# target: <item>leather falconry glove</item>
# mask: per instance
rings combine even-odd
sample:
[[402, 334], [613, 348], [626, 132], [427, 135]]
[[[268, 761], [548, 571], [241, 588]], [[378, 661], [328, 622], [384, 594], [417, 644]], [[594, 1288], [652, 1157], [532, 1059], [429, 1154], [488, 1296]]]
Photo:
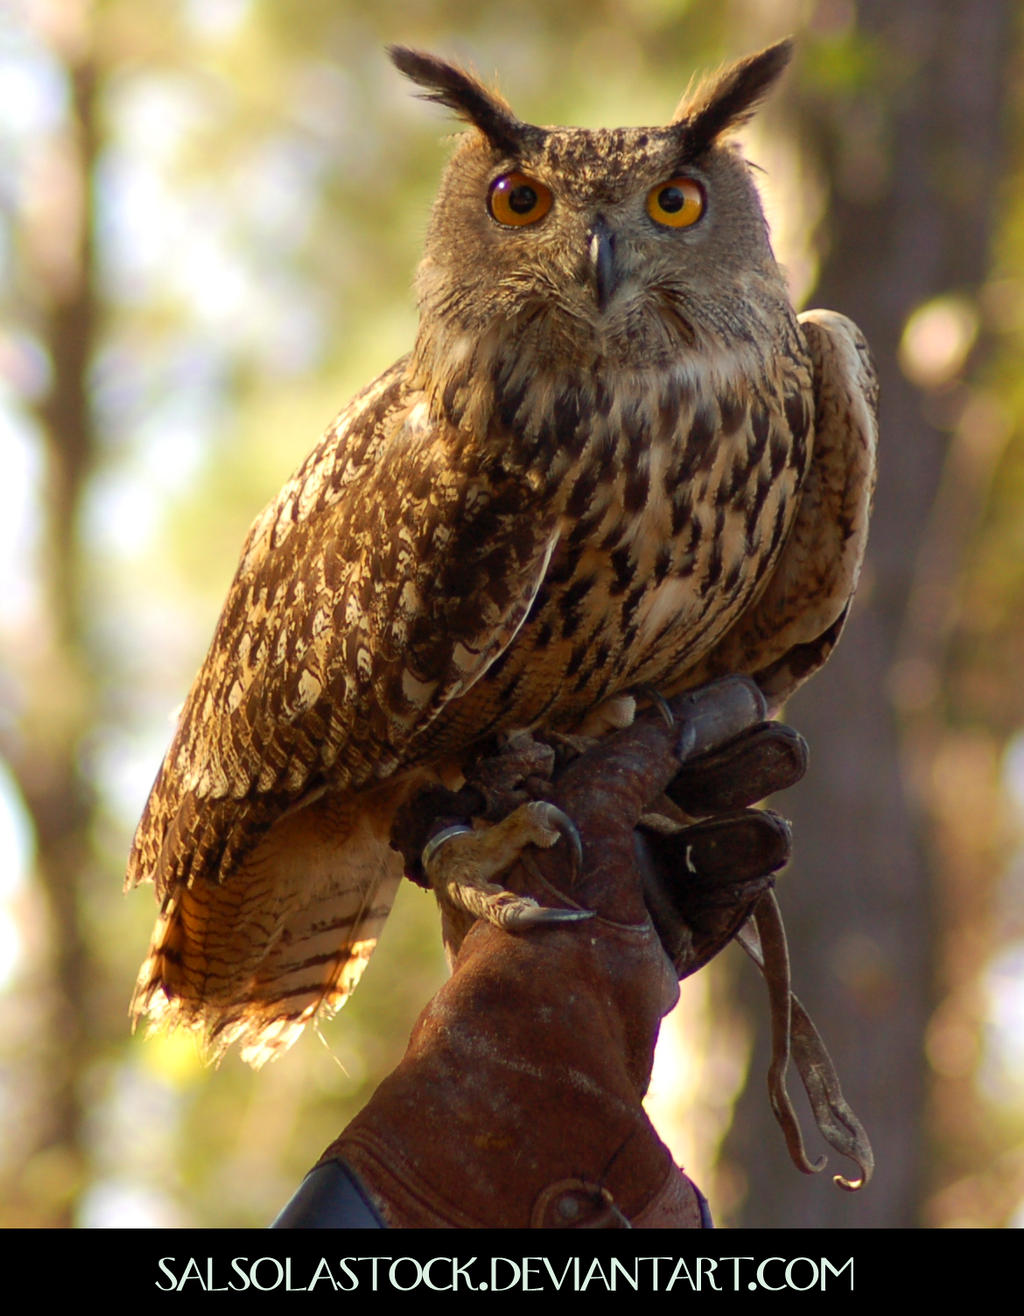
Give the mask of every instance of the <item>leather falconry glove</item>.
[[547, 799], [572, 820], [582, 846], [581, 863], [564, 843], [542, 851], [529, 846], [503, 880], [505, 887], [575, 921], [552, 921], [515, 933], [442, 910], [454, 973], [420, 1016], [403, 1060], [320, 1160], [276, 1222], [274, 1227], [700, 1227], [711, 1224], [705, 1201], [658, 1137], [643, 1107], [660, 1021], [678, 999], [678, 978], [696, 971], [734, 937], [789, 856], [789, 828], [782, 818], [747, 806], [803, 775], [806, 747], [791, 729], [765, 720], [765, 702], [754, 684], [743, 678], [728, 678], [645, 711], [631, 726], [587, 747], [564, 741], [532, 751], [521, 738], [496, 757], [483, 762], [460, 793], [425, 791], [397, 822], [393, 840], [413, 871], [430, 835], [480, 816], [493, 821], [529, 797]]

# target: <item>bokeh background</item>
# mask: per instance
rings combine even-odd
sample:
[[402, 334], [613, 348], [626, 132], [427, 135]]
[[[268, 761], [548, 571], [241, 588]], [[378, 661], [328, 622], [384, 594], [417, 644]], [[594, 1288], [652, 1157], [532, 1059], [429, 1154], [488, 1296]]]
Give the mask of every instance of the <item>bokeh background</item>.
[[798, 54], [784, 85], [744, 135], [797, 304], [836, 307], [861, 323], [877, 354], [883, 387], [883, 462], [871, 552], [854, 618], [835, 658], [786, 713], [812, 744], [812, 772], [778, 805], [794, 819], [797, 859], [780, 881], [798, 992], [817, 1021], [879, 1156], [875, 1183], [857, 1197], [837, 1192], [827, 1173], [809, 1180], [790, 1168], [765, 1100], [767, 1007], [752, 968], [734, 947], [691, 983], [664, 1030], [650, 1103], [657, 1124], [727, 1225], [1000, 1226], [1024, 1224], [1024, 246], [1022, 13], [1010, 0], [462, 0], [0, 0], [0, 1226], [264, 1225], [399, 1055], [412, 1020], [444, 974], [431, 899], [409, 886], [351, 1006], [259, 1075], [233, 1057], [211, 1070], [188, 1039], [130, 1037], [126, 1006], [155, 912], [150, 891], [120, 894], [127, 845], [182, 697], [205, 650], [247, 526], [351, 393], [409, 347], [416, 323], [410, 284], [452, 121], [416, 99], [382, 54], [392, 40], [461, 58], [498, 83], [525, 119], [598, 125], [665, 121], [693, 73], [794, 32]]

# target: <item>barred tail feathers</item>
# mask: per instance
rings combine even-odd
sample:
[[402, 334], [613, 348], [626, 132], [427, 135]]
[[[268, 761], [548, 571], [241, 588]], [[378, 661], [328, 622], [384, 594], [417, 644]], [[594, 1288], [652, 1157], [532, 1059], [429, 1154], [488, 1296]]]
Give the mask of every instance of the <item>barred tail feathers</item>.
[[402, 874], [401, 859], [386, 843], [391, 822], [368, 810], [339, 817], [336, 803], [320, 801], [283, 818], [230, 878], [218, 883], [199, 877], [170, 891], [156, 925], [148, 957], [141, 968], [131, 1008], [134, 1022], [145, 1016], [157, 1027], [183, 1027], [199, 1032], [217, 1058], [233, 1043], [240, 1043], [242, 1058], [256, 1068], [289, 1048], [316, 1014], [332, 1015], [355, 989], [389, 912]]

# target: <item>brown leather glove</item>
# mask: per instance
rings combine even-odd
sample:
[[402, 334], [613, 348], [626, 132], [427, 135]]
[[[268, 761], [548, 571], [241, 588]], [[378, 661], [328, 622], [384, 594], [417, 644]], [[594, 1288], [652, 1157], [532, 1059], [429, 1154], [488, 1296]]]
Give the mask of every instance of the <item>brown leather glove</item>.
[[[456, 948], [452, 977], [420, 1016], [402, 1062], [330, 1148], [275, 1224], [279, 1227], [379, 1224], [395, 1227], [704, 1227], [711, 1222], [702, 1196], [673, 1162], [642, 1108], [660, 1021], [678, 999], [678, 976], [694, 971], [729, 940], [788, 853], [788, 828], [741, 807], [801, 775], [803, 744], [786, 729], [765, 731], [763, 700], [751, 682], [733, 678], [673, 700], [669, 719], [656, 709], [581, 755], [559, 772], [544, 794], [573, 820], [583, 843], [582, 871], [576, 876], [564, 845], [526, 852], [504, 884], [550, 908], [592, 911], [592, 917], [511, 933], [477, 920]], [[693, 822], [724, 807], [728, 816]]]

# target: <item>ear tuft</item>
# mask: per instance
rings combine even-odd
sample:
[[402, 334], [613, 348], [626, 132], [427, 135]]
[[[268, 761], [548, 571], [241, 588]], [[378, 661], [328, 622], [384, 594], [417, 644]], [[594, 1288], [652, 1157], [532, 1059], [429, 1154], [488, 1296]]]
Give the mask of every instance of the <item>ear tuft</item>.
[[509, 156], [518, 156], [532, 139], [543, 135], [543, 131], [518, 120], [507, 103], [466, 71], [433, 55], [400, 46], [389, 46], [388, 54], [397, 68], [425, 91], [424, 99], [446, 106], [482, 132], [496, 149]]
[[702, 82], [694, 92], [686, 94], [676, 111], [674, 121], [685, 125], [688, 138], [695, 155], [712, 145], [720, 135], [748, 120], [790, 62], [793, 51], [793, 39], [786, 39], [730, 65]]

